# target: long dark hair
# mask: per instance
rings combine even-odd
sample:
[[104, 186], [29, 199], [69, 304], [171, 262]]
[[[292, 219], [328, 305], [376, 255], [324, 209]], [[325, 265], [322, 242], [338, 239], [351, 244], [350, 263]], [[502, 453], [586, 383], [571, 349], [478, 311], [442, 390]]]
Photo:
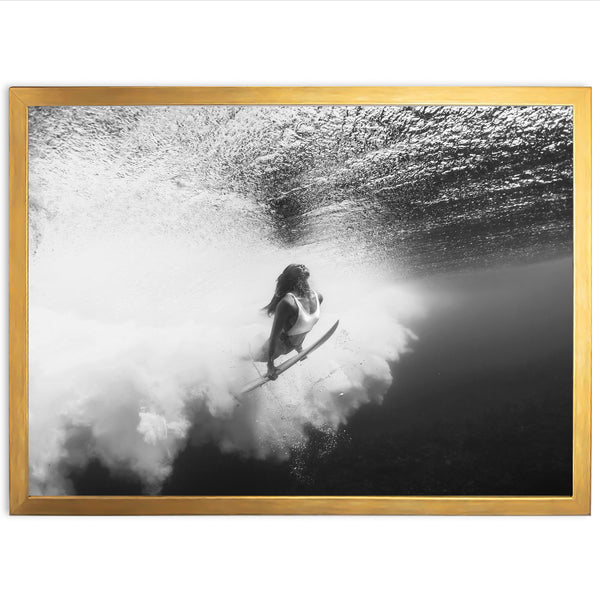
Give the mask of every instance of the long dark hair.
[[310, 273], [306, 266], [301, 264], [289, 264], [278, 277], [277, 280], [275, 292], [270, 302], [263, 308], [269, 316], [273, 315], [279, 302], [286, 294], [295, 290], [300, 294], [304, 295], [308, 293], [310, 289], [308, 282]]

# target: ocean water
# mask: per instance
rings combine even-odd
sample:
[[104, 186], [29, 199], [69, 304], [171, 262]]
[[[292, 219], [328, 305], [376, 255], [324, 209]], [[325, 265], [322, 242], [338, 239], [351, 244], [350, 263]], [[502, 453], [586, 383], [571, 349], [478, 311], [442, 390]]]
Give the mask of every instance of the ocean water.
[[[571, 402], [571, 113], [566, 107], [101, 107], [43, 108], [30, 111], [30, 494], [187, 494], [568, 493], [570, 484]], [[323, 317], [315, 336], [339, 318], [340, 332], [311, 358], [253, 394], [240, 398], [235, 390], [257, 375], [248, 349], [267, 338], [270, 322], [260, 310], [272, 295], [275, 277], [290, 261], [308, 264], [314, 285], [325, 297]]]
[[[422, 298], [427, 307], [427, 317], [409, 323], [418, 337], [411, 350], [392, 367], [393, 382], [381, 404], [365, 404], [332, 434], [312, 430], [309, 444], [285, 463], [222, 454], [190, 443], [180, 454], [163, 489], [165, 494], [236, 494], [447, 495], [571, 495], [572, 476], [572, 331], [571, 327], [572, 267], [568, 258], [523, 266], [438, 276], [422, 282]], [[92, 491], [98, 480], [83, 478], [78, 484]], [[120, 482], [135, 488], [135, 481]]]

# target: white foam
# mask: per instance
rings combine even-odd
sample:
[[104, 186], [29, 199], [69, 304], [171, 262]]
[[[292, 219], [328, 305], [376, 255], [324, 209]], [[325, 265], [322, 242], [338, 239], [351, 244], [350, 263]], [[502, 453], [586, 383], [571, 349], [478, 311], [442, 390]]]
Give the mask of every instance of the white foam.
[[[305, 442], [307, 425], [335, 430], [364, 402], [380, 401], [391, 381], [390, 364], [410, 348], [411, 332], [401, 324], [419, 310], [417, 299], [397, 285], [390, 285], [384, 266], [376, 270], [350, 240], [313, 239], [309, 245], [283, 246], [278, 240], [272, 216], [252, 198], [201, 186], [199, 181], [184, 188], [172, 181], [162, 162], [143, 156], [134, 175], [120, 176], [108, 150], [92, 144], [90, 148], [51, 156], [34, 153], [30, 161], [33, 208], [30, 215], [30, 492], [37, 495], [73, 492], [67, 473], [95, 459], [114, 472], [131, 471], [142, 481], [148, 493], [159, 491], [177, 455], [191, 435], [194, 443], [214, 442], [224, 451], [284, 459]], [[271, 297], [276, 277], [289, 262], [303, 262], [311, 268], [313, 286], [325, 296], [322, 319], [312, 335], [318, 336], [338, 318], [342, 322], [334, 337], [307, 360], [238, 402], [234, 391], [257, 375], [247, 356], [249, 344], [266, 339], [271, 321], [259, 310]]]

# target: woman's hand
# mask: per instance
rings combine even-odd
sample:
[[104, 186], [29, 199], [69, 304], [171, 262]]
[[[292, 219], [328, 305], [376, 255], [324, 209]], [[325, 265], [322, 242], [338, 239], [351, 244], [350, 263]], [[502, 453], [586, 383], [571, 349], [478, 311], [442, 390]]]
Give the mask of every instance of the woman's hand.
[[267, 366], [267, 376], [270, 380], [274, 380], [278, 378], [278, 374], [273, 363], [268, 363]]

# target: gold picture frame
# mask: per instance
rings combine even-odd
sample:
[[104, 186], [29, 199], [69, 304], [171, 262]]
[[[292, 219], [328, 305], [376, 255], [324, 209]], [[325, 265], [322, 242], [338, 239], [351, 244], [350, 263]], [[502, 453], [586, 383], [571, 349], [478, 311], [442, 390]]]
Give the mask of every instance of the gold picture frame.
[[[9, 204], [9, 348], [10, 514], [67, 515], [210, 514], [426, 514], [449, 515], [584, 515], [590, 513], [591, 383], [591, 89], [584, 87], [16, 87], [9, 90]], [[569, 105], [573, 107], [574, 159], [573, 259], [574, 263], [573, 369], [573, 496], [352, 496], [62, 496], [30, 496], [28, 490], [28, 108], [34, 106], [85, 105], [189, 105], [248, 104], [273, 105], [311, 104], [517, 105]]]

